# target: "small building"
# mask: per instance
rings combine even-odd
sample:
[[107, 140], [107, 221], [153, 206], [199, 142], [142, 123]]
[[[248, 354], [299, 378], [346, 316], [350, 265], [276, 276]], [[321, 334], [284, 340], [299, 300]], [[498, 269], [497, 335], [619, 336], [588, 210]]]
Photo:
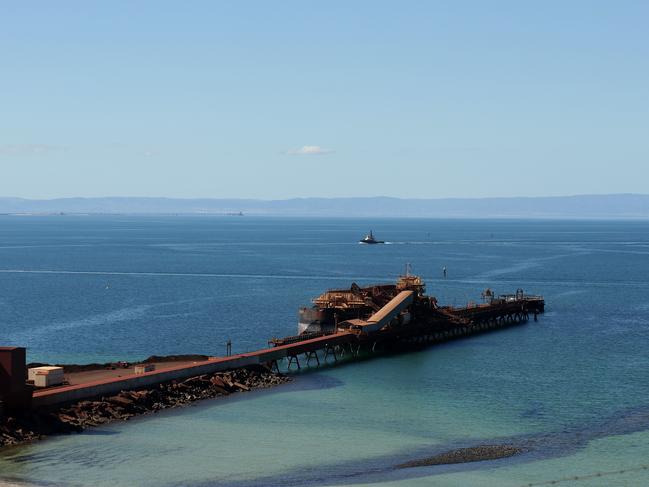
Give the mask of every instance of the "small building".
[[42, 366], [28, 369], [28, 380], [33, 381], [34, 387], [47, 387], [59, 385], [64, 382], [64, 372], [62, 367], [52, 366]]
[[135, 366], [135, 374], [137, 375], [141, 375], [155, 370], [155, 365], [153, 364], [139, 364]]

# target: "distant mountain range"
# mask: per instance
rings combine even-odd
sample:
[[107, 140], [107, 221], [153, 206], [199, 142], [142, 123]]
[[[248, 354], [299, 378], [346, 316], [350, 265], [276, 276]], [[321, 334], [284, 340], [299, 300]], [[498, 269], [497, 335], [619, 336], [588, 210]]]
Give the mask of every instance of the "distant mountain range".
[[241, 212], [245, 215], [334, 217], [424, 217], [447, 218], [649, 218], [649, 195], [633, 194], [612, 194], [608, 195], [583, 195], [564, 197], [538, 197], [431, 199], [406, 199], [386, 197], [318, 198], [300, 198], [281, 200], [232, 199], [185, 199], [130, 197], [68, 198], [45, 200], [36, 200], [17, 198], [0, 198], [0, 214], [54, 214], [58, 213], [91, 214], [235, 214]]

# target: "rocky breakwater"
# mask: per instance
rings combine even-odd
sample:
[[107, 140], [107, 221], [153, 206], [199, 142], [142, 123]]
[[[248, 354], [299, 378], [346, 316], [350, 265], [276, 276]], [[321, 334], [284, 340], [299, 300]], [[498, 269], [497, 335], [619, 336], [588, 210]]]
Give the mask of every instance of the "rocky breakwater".
[[65, 407], [52, 410], [41, 410], [25, 412], [19, 415], [0, 417], [0, 447], [31, 441], [50, 435], [83, 431], [87, 428], [115, 421], [123, 421], [135, 416], [152, 413], [165, 409], [180, 407], [199, 400], [215, 398], [252, 390], [272, 387], [291, 381], [289, 377], [271, 371], [264, 367], [258, 366], [211, 374], [202, 375], [179, 381], [174, 381], [160, 384], [152, 388], [137, 390], [123, 391], [116, 395], [108, 397], [102, 397], [92, 401], [86, 400]]

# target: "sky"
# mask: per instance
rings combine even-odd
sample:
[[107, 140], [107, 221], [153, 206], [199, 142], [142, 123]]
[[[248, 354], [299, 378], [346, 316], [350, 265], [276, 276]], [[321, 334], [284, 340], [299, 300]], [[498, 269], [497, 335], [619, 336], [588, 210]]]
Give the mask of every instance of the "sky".
[[0, 2], [0, 196], [34, 198], [82, 196], [142, 196], [281, 199], [294, 197], [385, 196], [425, 198], [558, 195], [649, 192], [649, 1], [613, 1], [351, 1], [112, 1]]

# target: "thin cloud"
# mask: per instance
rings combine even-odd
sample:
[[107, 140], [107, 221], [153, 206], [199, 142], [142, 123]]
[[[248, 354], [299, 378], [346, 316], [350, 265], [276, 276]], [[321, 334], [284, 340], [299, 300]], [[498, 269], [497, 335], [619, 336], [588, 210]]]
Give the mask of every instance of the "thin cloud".
[[329, 149], [325, 149], [319, 146], [311, 145], [306, 145], [298, 149], [294, 149], [287, 151], [287, 154], [292, 155], [325, 155], [333, 153], [334, 151]]
[[21, 156], [44, 155], [68, 151], [67, 147], [43, 144], [6, 144], [4, 145], [0, 145], [0, 156]]

